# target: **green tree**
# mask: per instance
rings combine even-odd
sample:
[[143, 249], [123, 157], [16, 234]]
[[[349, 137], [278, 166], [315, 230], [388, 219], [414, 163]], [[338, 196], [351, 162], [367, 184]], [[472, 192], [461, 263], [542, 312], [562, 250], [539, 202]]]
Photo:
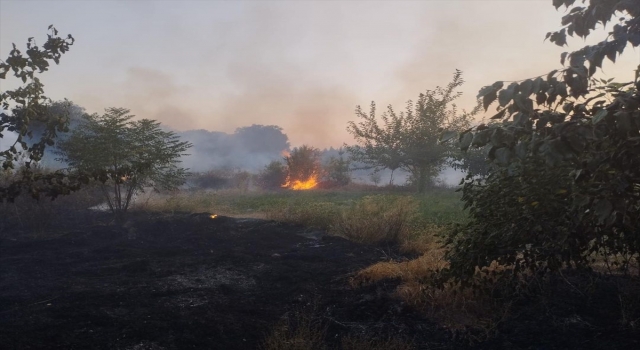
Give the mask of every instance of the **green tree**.
[[320, 155], [320, 151], [316, 148], [306, 145], [302, 145], [301, 147], [297, 147], [292, 150], [289, 156], [285, 157], [287, 172], [286, 185], [283, 187], [290, 187], [296, 189], [297, 185], [313, 179], [313, 184], [309, 183], [305, 188], [309, 187], [314, 187], [321, 175]]
[[[0, 160], [3, 170], [13, 170], [18, 159], [26, 159], [24, 165], [15, 181], [0, 186], [0, 201], [8, 200], [13, 201], [21, 192], [29, 192], [35, 199], [43, 195], [53, 198], [61, 194], [66, 194], [79, 187], [81, 179], [70, 177], [62, 171], [45, 173], [31, 171], [31, 165], [41, 159], [47, 146], [53, 146], [57, 133], [68, 131], [65, 110], [59, 110], [55, 114], [53, 109], [48, 107], [51, 100], [44, 95], [44, 86], [36, 75], [48, 70], [51, 61], [58, 64], [62, 55], [68, 51], [74, 40], [70, 34], [65, 38], [58, 37], [58, 32], [53, 26], [49, 26], [48, 38], [40, 48], [33, 37], [27, 40], [25, 55], [14, 44], [8, 58], [4, 61], [0, 60], [0, 79], [5, 80], [9, 72], [24, 84], [16, 89], [0, 92], [0, 138], [6, 136], [16, 136], [15, 140], [8, 149], [0, 150]], [[32, 126], [35, 122], [45, 126], [40, 131], [37, 139], [29, 142], [33, 135]]]
[[186, 169], [179, 167], [179, 159], [192, 144], [181, 141], [173, 132], [161, 130], [160, 123], [149, 119], [133, 120], [127, 108], [107, 108], [104, 115], [92, 114], [85, 114], [82, 122], [73, 130], [68, 138], [59, 143], [60, 160], [65, 161], [75, 172], [91, 174], [100, 182], [102, 191], [109, 207], [118, 222], [123, 219], [136, 193], [142, 191], [147, 187], [155, 189], [172, 189], [184, 183], [187, 174]]
[[356, 116], [362, 120], [358, 123], [349, 120], [347, 130], [351, 134], [352, 134], [358, 145], [345, 145], [345, 149], [349, 152], [351, 159], [354, 163], [365, 165], [355, 169], [369, 169], [375, 172], [385, 169], [391, 169], [391, 174], [389, 184], [393, 184], [393, 175], [396, 170], [402, 167], [402, 162], [404, 158], [403, 143], [405, 122], [403, 114], [397, 115], [393, 110], [392, 106], [388, 106], [388, 110], [381, 115], [381, 124], [378, 124], [375, 102], [371, 102], [369, 114], [363, 112], [360, 106], [356, 106]]
[[[493, 162], [489, 177], [484, 181], [468, 178], [463, 187], [463, 199], [470, 210], [470, 223], [455, 229], [447, 239], [451, 249], [448, 255], [453, 275], [460, 277], [469, 276], [478, 267], [488, 266], [494, 260], [515, 266], [516, 270], [556, 271], [564, 267], [589, 267], [595, 255], [603, 256], [606, 261], [615, 256], [623, 271], [628, 272], [629, 262], [640, 254], [640, 219], [637, 214], [640, 207], [640, 66], [633, 81], [621, 84], [593, 77], [606, 58], [614, 62], [630, 43], [634, 47], [640, 46], [640, 1], [583, 1], [584, 6], [575, 6], [573, 0], [552, 0], [555, 7], [566, 6], [568, 10], [562, 21], [562, 29], [547, 34], [547, 39], [560, 46], [566, 46], [567, 35], [585, 38], [597, 27], [618, 19], [608, 37], [595, 45], [587, 45], [576, 51], [563, 53], [559, 60], [564, 67], [539, 77], [506, 84], [500, 81], [481, 89], [479, 95], [486, 110], [497, 102], [496, 114], [491, 118], [503, 122], [489, 125], [481, 125], [459, 135], [461, 149], [489, 147], [488, 158]], [[454, 133], [443, 133], [443, 140], [454, 138]]]
[[324, 169], [324, 173], [327, 180], [331, 183], [339, 186], [343, 186], [348, 185], [351, 181], [351, 171], [350, 167], [351, 161], [344, 158], [344, 151], [340, 149], [337, 157], [331, 156], [327, 163], [325, 164]]
[[285, 182], [287, 177], [287, 169], [284, 164], [280, 161], [272, 161], [261, 171], [258, 177], [259, 184], [261, 188], [266, 189], [272, 190], [276, 189], [280, 189]]
[[478, 107], [469, 112], [459, 111], [455, 103], [462, 93], [456, 90], [464, 83], [461, 71], [456, 70], [450, 83], [445, 87], [438, 87], [420, 94], [416, 103], [408, 101], [405, 111], [397, 114], [390, 105], [381, 118], [383, 122], [379, 124], [375, 114], [375, 104], [373, 104], [369, 114], [364, 114], [358, 106], [355, 114], [363, 120], [357, 124], [351, 120], [347, 129], [354, 137], [358, 145], [347, 147], [355, 161], [362, 162], [374, 169], [387, 168], [393, 170], [403, 168], [411, 173], [416, 182], [418, 193], [424, 193], [427, 185], [453, 158], [455, 151], [451, 144], [439, 142], [442, 130], [461, 131], [470, 127], [470, 118], [479, 111]]

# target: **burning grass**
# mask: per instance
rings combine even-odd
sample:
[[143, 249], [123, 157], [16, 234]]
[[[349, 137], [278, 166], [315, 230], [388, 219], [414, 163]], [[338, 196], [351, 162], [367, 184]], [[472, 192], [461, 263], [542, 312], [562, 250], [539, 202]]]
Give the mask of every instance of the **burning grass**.
[[308, 190], [316, 188], [319, 183], [318, 180], [318, 175], [314, 173], [309, 178], [305, 179], [293, 179], [287, 178], [286, 182], [281, 187], [296, 190]]

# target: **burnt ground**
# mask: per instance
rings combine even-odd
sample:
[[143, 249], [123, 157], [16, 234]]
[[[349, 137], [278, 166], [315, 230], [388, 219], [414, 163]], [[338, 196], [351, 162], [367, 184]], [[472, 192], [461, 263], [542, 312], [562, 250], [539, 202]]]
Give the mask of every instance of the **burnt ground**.
[[[390, 295], [398, 283], [389, 281], [358, 289], [349, 288], [348, 278], [356, 271], [378, 261], [401, 257], [389, 250], [357, 244], [298, 226], [264, 220], [221, 217], [212, 219], [206, 214], [177, 214], [171, 215], [136, 213], [124, 228], [110, 225], [106, 214], [97, 214], [89, 219], [76, 220], [48, 231], [40, 238], [25, 238], [17, 232], [0, 236], [0, 349], [258, 349], [265, 337], [284, 316], [308, 309], [328, 327], [329, 346], [347, 334], [381, 338], [395, 336], [410, 340], [419, 349], [442, 349], [463, 347], [451, 335]], [[634, 335], [623, 334], [619, 343], [616, 334], [598, 335], [582, 323], [575, 325], [565, 322], [565, 328], [550, 332], [542, 325], [551, 323], [542, 312], [527, 316], [520, 326], [506, 325], [504, 337], [479, 345], [484, 348], [518, 348], [541, 349], [566, 348], [632, 348], [638, 343]]]
[[[32, 240], [5, 238], [0, 243], [0, 348], [12, 349], [255, 349], [285, 314], [313, 306], [336, 332], [345, 332], [343, 328], [368, 329], [390, 334], [423, 333], [426, 337], [436, 329], [425, 320], [393, 324], [393, 318], [404, 314], [412, 321], [415, 316], [398, 308], [399, 304], [374, 287], [361, 294], [348, 287], [348, 274], [388, 257], [382, 249], [355, 244], [343, 239], [307, 230], [303, 227], [263, 220], [222, 217], [210, 219], [207, 214], [156, 215], [150, 216], [139, 214], [128, 228], [118, 228], [112, 225], [95, 223], [79, 229], [59, 229], [47, 238]], [[442, 345], [443, 337], [435, 337], [429, 342]]]

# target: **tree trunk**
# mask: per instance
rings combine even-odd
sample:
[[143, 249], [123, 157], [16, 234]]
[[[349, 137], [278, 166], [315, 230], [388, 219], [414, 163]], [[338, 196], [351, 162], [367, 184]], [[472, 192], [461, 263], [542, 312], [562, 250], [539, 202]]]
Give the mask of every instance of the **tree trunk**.
[[393, 184], [393, 176], [395, 169], [391, 169], [391, 173], [390, 177], [389, 186], [392, 186]]
[[420, 167], [418, 170], [417, 189], [418, 193], [421, 194], [425, 193], [428, 176], [428, 172], [426, 167]]

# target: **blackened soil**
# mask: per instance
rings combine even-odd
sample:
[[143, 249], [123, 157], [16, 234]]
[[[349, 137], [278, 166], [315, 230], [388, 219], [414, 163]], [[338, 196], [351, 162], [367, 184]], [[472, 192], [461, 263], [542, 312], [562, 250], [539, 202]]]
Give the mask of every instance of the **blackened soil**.
[[[0, 241], [0, 349], [124, 349], [128, 350], [193, 349], [259, 349], [266, 335], [290, 315], [305, 312], [327, 328], [326, 341], [329, 348], [338, 348], [340, 338], [347, 335], [383, 339], [393, 337], [409, 340], [417, 349], [447, 349], [468, 347], [468, 343], [426, 319], [423, 314], [406, 306], [392, 295], [398, 281], [387, 281], [356, 289], [349, 287], [349, 279], [357, 270], [379, 261], [404, 258], [387, 249], [357, 244], [298, 226], [263, 220], [220, 217], [213, 219], [207, 213], [170, 215], [137, 213], [123, 226], [108, 224], [108, 216], [101, 214], [62, 218], [58, 227], [47, 231], [38, 238], [25, 238], [24, 232], [6, 225]], [[546, 302], [518, 307], [500, 326], [500, 335], [471, 347], [485, 349], [636, 349], [640, 344], [634, 325], [619, 333], [618, 299], [605, 296], [585, 299], [561, 282], [563, 298], [550, 297]], [[600, 300], [613, 301], [604, 305]]]
[[447, 338], [427, 321], [407, 310], [381, 289], [393, 290], [394, 286], [385, 284], [358, 292], [347, 287], [350, 274], [377, 261], [388, 259], [388, 252], [296, 226], [263, 220], [220, 217], [212, 219], [205, 213], [166, 216], [139, 214], [125, 227], [95, 223], [80, 229], [58, 229], [42, 239], [0, 238], [0, 349], [257, 349], [266, 335], [285, 314], [313, 306], [314, 312], [325, 320], [331, 332], [371, 331], [380, 334], [419, 335], [416, 341], [442, 346]]

